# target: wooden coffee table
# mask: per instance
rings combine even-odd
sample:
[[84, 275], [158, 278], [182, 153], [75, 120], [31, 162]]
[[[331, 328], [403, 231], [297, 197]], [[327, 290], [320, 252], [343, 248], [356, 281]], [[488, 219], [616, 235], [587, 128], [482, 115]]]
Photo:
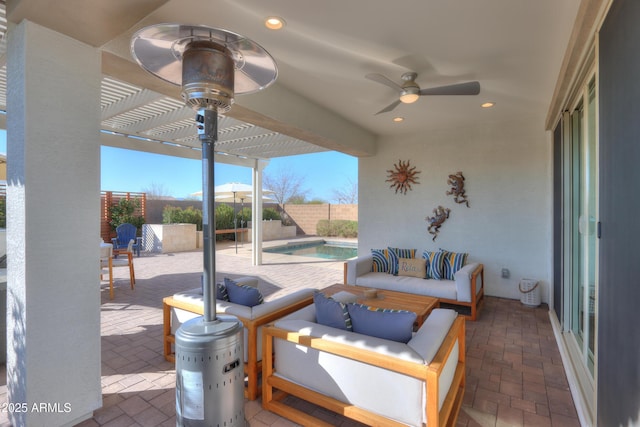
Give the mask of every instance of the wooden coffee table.
[[403, 310], [414, 312], [417, 316], [416, 323], [417, 327], [420, 327], [433, 309], [439, 307], [439, 302], [438, 298], [395, 291], [376, 289], [378, 295], [374, 298], [369, 298], [365, 297], [364, 292], [368, 288], [360, 286], [340, 284], [336, 284], [320, 290], [326, 295], [330, 296], [341, 291], [345, 291], [356, 295], [357, 299], [357, 303], [366, 305], [377, 308]]

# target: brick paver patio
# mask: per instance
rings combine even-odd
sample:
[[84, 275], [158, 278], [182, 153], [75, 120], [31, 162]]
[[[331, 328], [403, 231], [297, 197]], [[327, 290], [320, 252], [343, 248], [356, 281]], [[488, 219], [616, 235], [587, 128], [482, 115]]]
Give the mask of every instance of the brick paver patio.
[[[162, 354], [162, 297], [199, 286], [202, 267], [202, 252], [144, 255], [134, 259], [137, 283], [135, 291], [129, 289], [126, 269], [119, 269], [116, 281], [115, 298], [109, 301], [108, 286], [102, 285], [102, 381], [103, 407], [95, 412], [93, 418], [81, 423], [82, 427], [105, 426], [175, 426], [175, 372], [173, 364], [166, 362]], [[580, 426], [548, 316], [548, 307], [528, 308], [516, 301], [488, 297], [477, 322], [467, 322], [467, 384], [465, 397], [457, 426]], [[237, 254], [234, 245], [219, 245], [216, 258], [216, 269], [218, 278], [251, 275], [259, 278], [259, 288], [268, 300], [304, 287], [322, 288], [343, 281], [343, 262], [269, 254], [263, 254], [263, 266], [251, 266], [250, 244], [240, 245]], [[251, 427], [273, 426], [279, 427], [296, 425], [263, 409], [258, 401], [245, 403], [245, 415]], [[306, 411], [312, 411], [334, 425], [353, 426], [358, 424], [299, 401]], [[0, 387], [0, 402], [6, 402], [6, 385]], [[0, 414], [0, 425], [9, 425], [5, 414]]]

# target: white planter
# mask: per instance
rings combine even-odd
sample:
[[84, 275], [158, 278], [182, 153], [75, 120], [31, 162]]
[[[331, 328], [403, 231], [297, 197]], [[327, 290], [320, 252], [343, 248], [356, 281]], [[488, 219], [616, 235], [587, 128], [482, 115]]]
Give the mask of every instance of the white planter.
[[145, 251], [157, 253], [165, 253], [196, 250], [197, 246], [196, 229], [196, 224], [144, 224], [142, 230], [142, 242]]

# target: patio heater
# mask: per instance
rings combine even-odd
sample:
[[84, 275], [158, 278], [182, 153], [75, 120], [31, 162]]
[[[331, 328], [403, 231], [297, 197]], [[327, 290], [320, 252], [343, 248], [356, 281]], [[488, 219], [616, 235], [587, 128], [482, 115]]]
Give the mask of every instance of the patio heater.
[[275, 81], [277, 74], [275, 62], [268, 52], [254, 42], [242, 36], [222, 29], [174, 24], [159, 24], [140, 29], [131, 39], [131, 53], [141, 67], [167, 82], [181, 86], [183, 100], [196, 111], [197, 131], [202, 147], [203, 191], [203, 282], [204, 316], [185, 322], [175, 334], [176, 372], [176, 422], [178, 426], [247, 425], [244, 415], [243, 325], [236, 317], [216, 314], [215, 264], [214, 157], [214, 147], [217, 140], [218, 114], [228, 112], [234, 101], [234, 94], [244, 94], [256, 92], [265, 88]]

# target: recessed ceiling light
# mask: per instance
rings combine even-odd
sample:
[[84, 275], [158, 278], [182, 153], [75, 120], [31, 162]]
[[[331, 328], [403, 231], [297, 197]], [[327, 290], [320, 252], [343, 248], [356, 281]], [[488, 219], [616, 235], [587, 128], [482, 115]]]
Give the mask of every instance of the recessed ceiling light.
[[402, 117], [394, 117], [393, 120], [395, 122], [400, 122], [404, 121], [404, 118]]
[[485, 108], [490, 108], [496, 105], [495, 104], [494, 102], [486, 102], [480, 105], [482, 106], [480, 107]]
[[282, 29], [285, 25], [285, 21], [281, 18], [276, 16], [270, 16], [265, 19], [265, 26], [268, 28], [272, 30], [278, 30]]

